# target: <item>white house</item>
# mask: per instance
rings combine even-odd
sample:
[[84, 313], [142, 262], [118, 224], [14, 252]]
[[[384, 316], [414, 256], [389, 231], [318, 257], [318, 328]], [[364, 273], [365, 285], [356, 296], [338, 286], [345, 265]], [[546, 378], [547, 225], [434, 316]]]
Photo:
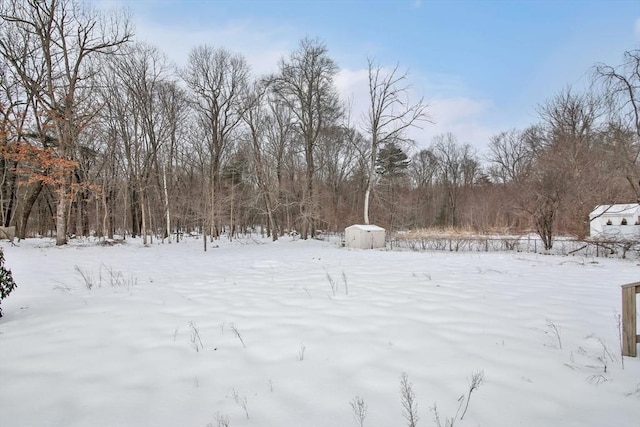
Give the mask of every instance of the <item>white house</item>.
[[593, 238], [640, 238], [640, 202], [633, 204], [621, 204], [601, 205], [597, 206], [589, 215], [590, 225], [590, 236]]
[[345, 228], [345, 247], [351, 248], [366, 249], [381, 248], [385, 247], [385, 229], [375, 225], [353, 225]]

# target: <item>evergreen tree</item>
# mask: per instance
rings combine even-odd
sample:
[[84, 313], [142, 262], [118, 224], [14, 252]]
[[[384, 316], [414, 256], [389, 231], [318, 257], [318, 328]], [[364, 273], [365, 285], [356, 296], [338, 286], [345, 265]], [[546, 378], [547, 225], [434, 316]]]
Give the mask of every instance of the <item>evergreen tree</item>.
[[[14, 281], [11, 271], [5, 268], [4, 263], [4, 255], [2, 250], [0, 247], [0, 301], [8, 296], [10, 292], [14, 290], [17, 285]], [[0, 317], [2, 317], [2, 311], [0, 306]]]
[[410, 163], [406, 154], [396, 143], [390, 142], [380, 149], [376, 162], [376, 172], [384, 177], [389, 178], [400, 176], [405, 173]]

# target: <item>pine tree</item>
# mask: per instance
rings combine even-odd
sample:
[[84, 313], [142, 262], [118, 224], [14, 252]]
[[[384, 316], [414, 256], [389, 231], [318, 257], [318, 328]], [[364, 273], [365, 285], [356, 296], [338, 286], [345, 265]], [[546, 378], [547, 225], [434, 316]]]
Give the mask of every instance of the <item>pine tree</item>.
[[395, 177], [404, 174], [410, 163], [406, 154], [396, 143], [390, 142], [380, 149], [376, 162], [376, 173], [385, 177]]
[[[4, 253], [0, 247], [0, 302], [10, 294], [17, 286], [12, 276], [11, 271], [5, 268], [4, 263]], [[0, 306], [0, 317], [2, 317], [2, 310]]]

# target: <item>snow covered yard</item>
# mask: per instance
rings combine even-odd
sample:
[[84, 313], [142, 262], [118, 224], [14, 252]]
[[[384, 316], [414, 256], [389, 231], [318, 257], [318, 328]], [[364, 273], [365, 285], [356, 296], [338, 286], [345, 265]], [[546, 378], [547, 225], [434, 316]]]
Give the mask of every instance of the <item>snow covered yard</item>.
[[108, 247], [76, 242], [59, 249], [48, 239], [29, 239], [15, 247], [1, 243], [18, 287], [2, 304], [5, 315], [0, 321], [0, 426], [219, 426], [228, 420], [229, 426], [358, 426], [349, 403], [359, 395], [368, 407], [364, 427], [404, 425], [399, 378], [406, 372], [418, 403], [419, 426], [436, 426], [431, 408], [436, 401], [441, 420], [454, 416], [473, 372], [484, 371], [484, 382], [473, 392], [466, 416], [455, 426], [637, 426], [640, 422], [640, 358], [626, 358], [621, 365], [616, 314], [620, 313], [620, 285], [640, 279], [639, 261], [499, 253], [398, 252], [349, 250], [319, 241], [224, 242], [204, 253], [201, 239], [145, 247], [137, 240]]

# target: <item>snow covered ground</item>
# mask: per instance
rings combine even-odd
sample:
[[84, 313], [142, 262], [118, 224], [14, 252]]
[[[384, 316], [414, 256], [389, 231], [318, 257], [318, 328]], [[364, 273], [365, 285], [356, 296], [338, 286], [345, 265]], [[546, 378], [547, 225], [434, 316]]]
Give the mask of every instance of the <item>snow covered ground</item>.
[[219, 247], [202, 252], [202, 240], [190, 238], [179, 243], [144, 246], [138, 240], [107, 247], [80, 241], [58, 249], [50, 239], [30, 239], [13, 246], [1, 243], [18, 287], [2, 304], [5, 315], [0, 321], [0, 426], [199, 426], [358, 426], [349, 402], [359, 395], [368, 407], [364, 427], [404, 425], [399, 377], [406, 372], [416, 398], [420, 426], [436, 426], [431, 408], [436, 402], [441, 421], [454, 416], [474, 372], [484, 371], [484, 382], [472, 393], [467, 414], [454, 426], [618, 426], [640, 426], [640, 358], [625, 358], [621, 365], [616, 315], [620, 313], [620, 284], [640, 280], [638, 260], [567, 257], [517, 253], [360, 251], [340, 248], [334, 243], [285, 239], [275, 243], [247, 241], [218, 242]]

